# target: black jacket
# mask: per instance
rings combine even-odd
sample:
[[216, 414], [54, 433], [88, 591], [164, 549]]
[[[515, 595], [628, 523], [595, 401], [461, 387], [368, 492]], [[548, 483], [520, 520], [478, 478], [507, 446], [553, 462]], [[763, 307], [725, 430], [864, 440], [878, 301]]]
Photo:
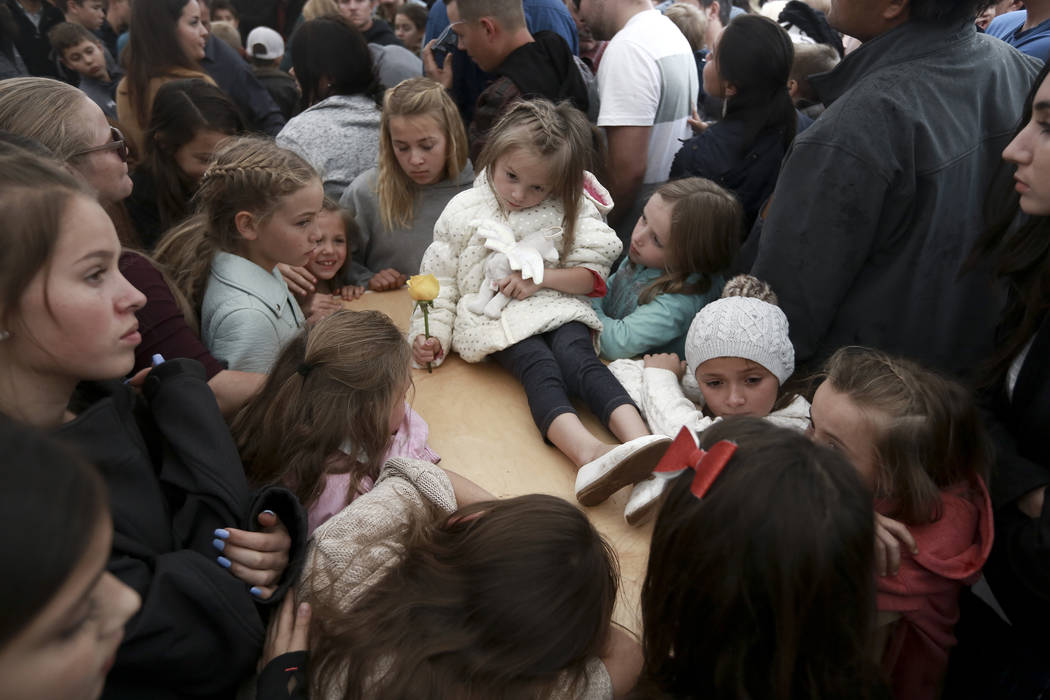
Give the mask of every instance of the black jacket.
[[30, 74], [36, 76], [63, 79], [57, 63], [53, 58], [50, 43], [47, 36], [48, 31], [56, 25], [64, 21], [63, 13], [45, 0], [42, 4], [41, 17], [38, 27], [33, 24], [16, 0], [6, 0], [13, 19], [18, 29], [17, 35], [14, 39], [14, 43]]
[[750, 229], [762, 204], [773, 191], [785, 152], [783, 128], [768, 128], [761, 132], [750, 146], [743, 142], [747, 137], [745, 125], [739, 121], [724, 120], [710, 126], [707, 130], [687, 140], [674, 158], [670, 172], [671, 179], [697, 176], [710, 179], [736, 194], [744, 209], [746, 230]]
[[1016, 506], [1017, 499], [1035, 489], [1050, 484], [1050, 443], [1047, 439], [1047, 430], [1050, 425], [1050, 314], [1037, 332], [1017, 378], [1012, 399], [1007, 397], [1004, 378], [997, 383], [997, 392], [991, 403], [992, 420], [989, 425], [997, 449], [996, 462], [991, 481], [991, 494], [995, 511], [995, 543], [984, 572], [995, 595], [1026, 646], [1050, 651], [1050, 531], [1050, 497], [1045, 499], [1041, 517], [1033, 519], [1022, 513]]
[[491, 128], [513, 103], [521, 99], [541, 97], [557, 102], [569, 100], [586, 115], [588, 110], [589, 100], [586, 86], [567, 43], [559, 34], [551, 31], [539, 31], [534, 36], [535, 40], [512, 51], [494, 73], [496, 79], [479, 95], [469, 130], [471, 161], [476, 162]]
[[378, 18], [373, 18], [373, 22], [369, 30], [363, 33], [367, 43], [373, 43], [383, 45], [394, 45], [403, 46], [402, 42], [398, 39], [389, 24]]
[[[304, 511], [290, 492], [276, 487], [254, 492], [248, 486], [237, 451], [199, 363], [192, 360], [172, 360], [152, 369], [141, 396], [119, 381], [81, 383], [70, 407], [78, 417], [58, 429], [57, 434], [98, 467], [107, 484], [115, 533], [108, 570], [142, 595], [142, 608], [129, 622], [103, 695], [108, 698], [232, 697], [236, 685], [254, 672], [264, 641], [267, 610], [281, 599], [301, 568], [307, 529]], [[274, 597], [262, 604], [249, 594], [249, 586], [218, 565], [212, 542], [216, 528], [256, 529], [257, 515], [266, 508], [276, 513], [292, 536], [291, 562]]]

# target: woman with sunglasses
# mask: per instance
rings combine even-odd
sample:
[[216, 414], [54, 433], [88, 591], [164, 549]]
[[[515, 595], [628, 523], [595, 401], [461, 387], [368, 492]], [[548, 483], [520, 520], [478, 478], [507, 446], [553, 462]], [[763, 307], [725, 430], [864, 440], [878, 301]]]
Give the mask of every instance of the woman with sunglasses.
[[[19, 78], [0, 81], [0, 129], [35, 142], [82, 176], [93, 189], [101, 205], [119, 205], [133, 190], [127, 166], [128, 147], [120, 131], [110, 126], [100, 108], [81, 91], [65, 83], [45, 78]], [[162, 272], [147, 257], [125, 249], [120, 258], [120, 272], [147, 296], [148, 303], [136, 312], [142, 339], [135, 352], [134, 373], [149, 366], [154, 353], [169, 359], [182, 357], [196, 359], [204, 365], [208, 381], [224, 414], [231, 415], [261, 386], [264, 375], [226, 370], [206, 349], [194, 328], [195, 320], [187, 305], [179, 301]]]
[[0, 129], [34, 140], [47, 147], [56, 158], [65, 162], [80, 174], [96, 192], [100, 203], [104, 206], [121, 201], [130, 195], [133, 185], [128, 173], [127, 159], [128, 149], [121, 133], [110, 125], [102, 110], [81, 91], [65, 83], [45, 78], [16, 78], [0, 82]]

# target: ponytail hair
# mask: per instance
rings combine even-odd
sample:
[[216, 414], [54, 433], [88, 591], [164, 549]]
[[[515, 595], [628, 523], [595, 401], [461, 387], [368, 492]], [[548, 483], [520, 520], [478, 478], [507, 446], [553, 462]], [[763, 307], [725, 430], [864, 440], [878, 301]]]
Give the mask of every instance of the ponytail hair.
[[307, 508], [314, 503], [324, 489], [326, 462], [348, 441], [355, 451], [346, 458], [352, 466], [348, 495], [354, 493], [362, 477], [376, 478], [391, 440], [389, 417], [409, 384], [410, 349], [394, 322], [378, 311], [339, 311], [302, 331], [282, 349], [261, 390], [238, 413], [230, 426], [250, 480], [257, 485], [286, 484]]
[[794, 56], [793, 44], [787, 32], [773, 20], [759, 15], [744, 15], [735, 19], [726, 26], [715, 50], [720, 79], [734, 85], [738, 92], [727, 99], [724, 120], [745, 123], [747, 137], [741, 141], [741, 156], [751, 149], [760, 133], [768, 128], [782, 128], [782, 145], [786, 150], [794, 139], [797, 127], [797, 115], [787, 87]]
[[823, 377], [835, 391], [846, 395], [863, 409], [885, 414], [886, 420], [873, 419], [878, 435], [875, 442], [876, 497], [888, 501], [892, 509], [884, 515], [911, 525], [921, 525], [937, 521], [942, 515], [941, 489], [978, 476], [986, 478], [991, 459], [990, 448], [971, 393], [954, 381], [947, 379], [908, 360], [892, 357], [880, 351], [862, 347], [844, 347], [835, 352], [826, 363]]
[[271, 139], [259, 137], [239, 137], [223, 141], [216, 152], [214, 161], [203, 176], [194, 199], [196, 214], [165, 234], [156, 247], [155, 256], [172, 274], [172, 279], [189, 301], [193, 309], [199, 313], [214, 255], [220, 251], [238, 254], [240, 239], [235, 223], [237, 212], [248, 211], [264, 222], [278, 207], [283, 197], [294, 193], [319, 178], [309, 163], [292, 151], [278, 147]]
[[[714, 276], [728, 269], [739, 247], [743, 226], [743, 211], [737, 197], [709, 179], [694, 177], [664, 183], [656, 192], [671, 209], [670, 231], [665, 260], [665, 273], [646, 286], [639, 295], [639, 305], [645, 305], [663, 293], [690, 294], [703, 294], [710, 290]], [[701, 278], [691, 285], [687, 279], [696, 273]]]
[[555, 104], [548, 100], [540, 98], [516, 102], [494, 125], [478, 159], [478, 170], [485, 169], [490, 187], [492, 183], [492, 169], [499, 158], [512, 149], [524, 148], [543, 158], [549, 168], [551, 181], [551, 196], [559, 200], [564, 213], [562, 225], [562, 254], [574, 246], [575, 226], [584, 189], [584, 175], [586, 171], [595, 171], [604, 161], [604, 150], [600, 137], [585, 115], [566, 101]]

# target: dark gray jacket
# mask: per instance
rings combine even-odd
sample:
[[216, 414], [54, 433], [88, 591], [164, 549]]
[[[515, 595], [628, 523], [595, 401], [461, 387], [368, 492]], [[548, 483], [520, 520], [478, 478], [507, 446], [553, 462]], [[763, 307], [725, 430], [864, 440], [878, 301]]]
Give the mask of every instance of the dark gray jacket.
[[1003, 296], [985, 269], [960, 275], [960, 267], [982, 227], [981, 210], [988, 184], [1019, 121], [1025, 97], [1041, 65], [1006, 44], [976, 32], [972, 22], [945, 28], [910, 22], [864, 44], [832, 71], [810, 79], [828, 110], [795, 140], [784, 162], [766, 217], [757, 222], [741, 254], [745, 265], [754, 260], [752, 274], [771, 283], [789, 320], [798, 361], [815, 363], [846, 343], [873, 346], [953, 372], [968, 371], [990, 351]]

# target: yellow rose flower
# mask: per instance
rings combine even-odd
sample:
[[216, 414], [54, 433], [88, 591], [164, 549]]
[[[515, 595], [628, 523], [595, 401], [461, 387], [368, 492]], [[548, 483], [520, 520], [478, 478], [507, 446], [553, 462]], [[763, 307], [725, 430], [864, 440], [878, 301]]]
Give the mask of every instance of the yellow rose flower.
[[438, 296], [440, 288], [437, 278], [431, 274], [417, 275], [411, 276], [407, 282], [411, 298], [416, 301], [431, 301]]

